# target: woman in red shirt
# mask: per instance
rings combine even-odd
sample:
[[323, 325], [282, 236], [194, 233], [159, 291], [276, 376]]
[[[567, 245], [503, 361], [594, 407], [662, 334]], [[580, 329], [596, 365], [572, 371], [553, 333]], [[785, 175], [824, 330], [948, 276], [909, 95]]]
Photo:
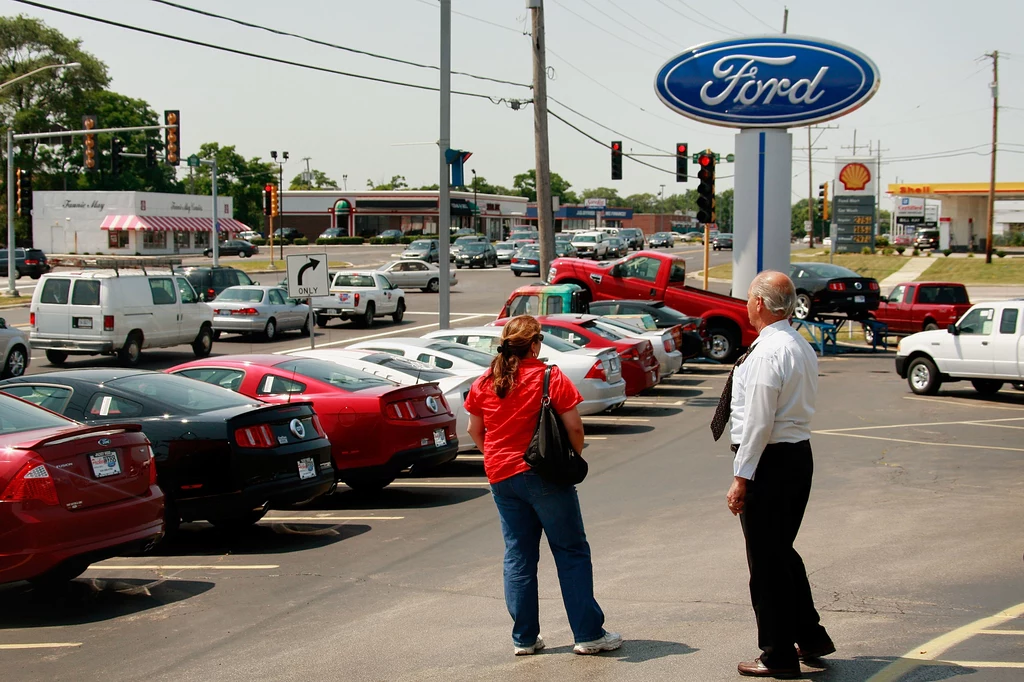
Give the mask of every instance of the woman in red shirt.
[[[574, 650], [576, 654], [591, 654], [619, 648], [622, 636], [603, 630], [604, 615], [594, 597], [591, 552], [586, 538], [575, 485], [554, 485], [533, 472], [523, 458], [532, 438], [539, 417], [546, 365], [537, 359], [543, 337], [538, 321], [526, 315], [513, 318], [504, 326], [498, 351], [489, 371], [474, 383], [464, 404], [470, 416], [469, 433], [484, 456], [484, 466], [499, 513], [505, 543], [504, 588], [507, 606], [513, 621], [514, 654], [527, 655], [545, 647], [540, 634], [537, 572], [541, 531], [545, 532], [556, 564], [565, 608], [575, 641]], [[565, 425], [573, 448], [581, 453], [584, 443], [583, 425], [576, 407], [583, 399], [571, 381], [553, 367], [549, 390], [551, 403]]]

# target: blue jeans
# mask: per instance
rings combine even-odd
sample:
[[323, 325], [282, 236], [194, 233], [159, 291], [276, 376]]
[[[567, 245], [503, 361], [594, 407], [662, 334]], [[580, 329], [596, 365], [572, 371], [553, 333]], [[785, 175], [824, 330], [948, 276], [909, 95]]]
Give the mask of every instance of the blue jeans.
[[513, 642], [515, 646], [532, 646], [540, 633], [537, 570], [542, 529], [546, 535], [556, 564], [564, 605], [576, 643], [593, 641], [604, 636], [604, 615], [593, 594], [593, 576], [590, 547], [586, 539], [576, 488], [552, 484], [530, 470], [490, 486], [499, 513], [505, 544], [504, 569], [504, 588], [507, 607], [513, 619]]

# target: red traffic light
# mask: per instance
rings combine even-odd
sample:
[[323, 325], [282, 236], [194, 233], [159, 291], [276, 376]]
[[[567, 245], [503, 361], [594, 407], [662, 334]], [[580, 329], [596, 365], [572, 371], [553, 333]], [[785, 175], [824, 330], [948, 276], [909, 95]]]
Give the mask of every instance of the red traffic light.
[[611, 146], [612, 150], [615, 151], [620, 151], [621, 149], [621, 144], [618, 142], [613, 142]]
[[265, 185], [265, 192], [270, 193], [274, 190], [275, 186], [276, 185], [272, 184], [269, 183]]
[[709, 166], [712, 162], [712, 157], [705, 155], [701, 155], [699, 158], [699, 164], [703, 167]]
[[686, 154], [687, 150], [687, 145], [685, 144], [679, 144], [677, 147], [677, 153], [682, 154]]

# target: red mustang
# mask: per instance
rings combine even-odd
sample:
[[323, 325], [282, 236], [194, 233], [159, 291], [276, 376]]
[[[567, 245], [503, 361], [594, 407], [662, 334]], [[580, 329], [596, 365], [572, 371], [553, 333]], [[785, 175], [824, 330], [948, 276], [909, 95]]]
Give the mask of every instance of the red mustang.
[[91, 563], [122, 554], [141, 551], [155, 544], [164, 534], [164, 496], [158, 486], [153, 454], [148, 441], [138, 425], [86, 426], [4, 393], [0, 396], [0, 583], [27, 580], [42, 584], [71, 580], [86, 570]]
[[[621, 358], [622, 375], [626, 383], [626, 396], [634, 396], [660, 382], [660, 364], [654, 354], [650, 341], [622, 336], [595, 324], [594, 320], [600, 320], [599, 316], [579, 314], [560, 314], [558, 315], [544, 315], [536, 317], [545, 334], [551, 334], [576, 345], [591, 348], [614, 348]], [[499, 319], [494, 324], [502, 327], [507, 320]]]
[[230, 389], [269, 403], [286, 403], [292, 400], [311, 401], [332, 445], [332, 457], [338, 479], [355, 489], [372, 490], [383, 488], [392, 482], [400, 471], [411, 466], [417, 469], [427, 468], [451, 461], [457, 454], [456, 420], [436, 383], [402, 387], [389, 380], [324, 360], [283, 355], [239, 355], [206, 358], [177, 366], [167, 371]]

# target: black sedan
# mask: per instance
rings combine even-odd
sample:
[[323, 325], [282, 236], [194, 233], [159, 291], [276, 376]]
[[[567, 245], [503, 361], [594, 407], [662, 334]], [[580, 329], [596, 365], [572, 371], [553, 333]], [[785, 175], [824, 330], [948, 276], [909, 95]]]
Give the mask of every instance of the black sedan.
[[652, 235], [648, 241], [648, 248], [654, 249], [659, 247], [670, 248], [674, 248], [675, 242], [671, 232], [659, 232]]
[[701, 355], [710, 347], [706, 329], [701, 318], [688, 316], [668, 306], [663, 301], [637, 300], [600, 300], [589, 303], [589, 313], [597, 315], [650, 315], [659, 329], [666, 329], [680, 325], [682, 329], [682, 342], [679, 348], [685, 360]]
[[578, 252], [570, 241], [556, 240], [555, 245], [555, 249], [556, 257], [563, 258], [574, 258], [578, 257]]
[[810, 319], [822, 313], [835, 313], [844, 315], [851, 319], [865, 319], [869, 312], [878, 309], [880, 298], [880, 286], [875, 278], [863, 277], [850, 269], [827, 263], [812, 262], [792, 264], [790, 270], [790, 276], [795, 285], [797, 294], [797, 305], [794, 317], [803, 320]]
[[733, 234], [729, 233], [719, 233], [712, 241], [712, 248], [717, 251], [726, 249], [733, 250]]
[[284, 405], [267, 405], [223, 388], [183, 377], [148, 371], [113, 369], [83, 369], [20, 377], [0, 382], [0, 390], [89, 425], [132, 422], [139, 423], [152, 444], [157, 466], [158, 482], [166, 497], [168, 533], [174, 530], [180, 521], [205, 520], [224, 527], [240, 527], [256, 523], [268, 509], [303, 503], [330, 492], [335, 484], [330, 445], [309, 402], [295, 402]]
[[459, 252], [455, 257], [456, 268], [469, 267], [479, 267], [483, 268], [490, 267], [497, 267], [498, 263], [498, 256], [494, 247], [488, 242], [472, 242], [462, 246]]
[[[220, 256], [225, 256], [236, 255], [244, 258], [249, 257], [259, 252], [258, 247], [244, 240], [227, 240], [219, 245], [218, 252]], [[202, 254], [208, 257], [212, 255], [212, 248], [207, 248]]]

